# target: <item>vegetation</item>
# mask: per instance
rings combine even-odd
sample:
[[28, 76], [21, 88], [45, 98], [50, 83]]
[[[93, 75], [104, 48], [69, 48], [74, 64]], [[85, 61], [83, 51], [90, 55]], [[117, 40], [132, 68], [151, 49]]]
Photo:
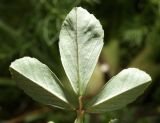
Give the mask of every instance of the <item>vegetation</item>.
[[99, 55], [103, 45], [103, 39], [104, 33], [100, 23], [93, 15], [89, 13], [84, 9], [80, 7], [74, 7], [64, 20], [60, 34], [59, 48], [60, 50], [62, 63], [68, 77], [72, 86], [71, 91], [76, 94], [71, 94], [64, 90], [68, 90], [60, 81], [56, 76], [47, 66], [43, 64], [35, 58], [25, 57], [17, 60], [13, 62], [10, 66], [10, 70], [13, 77], [17, 82], [20, 88], [21, 88], [29, 95], [34, 99], [38, 101], [47, 105], [53, 106], [64, 109], [76, 111], [77, 113], [77, 117], [74, 123], [84, 123], [84, 113], [100, 113], [115, 110], [123, 107], [129, 103], [135, 100], [139, 95], [143, 93], [147, 86], [150, 84], [151, 78], [148, 74], [135, 68], [131, 68], [124, 70], [117, 75], [113, 77], [95, 97], [87, 101], [84, 99], [87, 86], [97, 62]]
[[11, 62], [16, 59], [25, 56], [35, 57], [47, 65], [58, 77], [64, 84], [68, 83], [61, 64], [60, 59], [58, 45], [58, 38], [61, 25], [66, 15], [73, 7], [77, 5], [87, 9], [87, 10], [95, 15], [100, 21], [103, 27], [105, 33], [104, 36], [104, 46], [98, 63], [91, 79], [91, 83], [87, 89], [88, 98], [95, 94], [111, 77], [123, 69], [130, 67], [136, 67], [145, 71], [151, 75], [153, 80], [152, 85], [147, 90], [147, 92], [136, 101], [127, 107], [120, 110], [100, 115], [85, 115], [86, 122], [98, 123], [99, 122], [108, 122], [112, 118], [117, 118], [117, 123], [159, 123], [160, 121], [159, 115], [160, 89], [159, 85], [160, 69], [159, 63], [160, 59], [159, 53], [160, 51], [159, 32], [160, 26], [159, 15], [160, 17], [159, 10], [160, 4], [159, 0], [137, 0], [133, 1], [121, 0], [110, 1], [102, 0], [82, 0], [81, 2], [73, 0], [61, 1], [63, 0], [16, 0], [12, 1], [0, 0], [0, 18], [1, 16], [0, 25], [0, 121], [30, 122], [44, 122], [52, 120], [59, 123], [68, 122], [70, 123], [76, 117], [72, 112], [69, 115], [68, 111], [60, 111], [55, 109], [51, 110], [33, 101], [15, 86], [15, 82], [11, 80], [8, 68]]

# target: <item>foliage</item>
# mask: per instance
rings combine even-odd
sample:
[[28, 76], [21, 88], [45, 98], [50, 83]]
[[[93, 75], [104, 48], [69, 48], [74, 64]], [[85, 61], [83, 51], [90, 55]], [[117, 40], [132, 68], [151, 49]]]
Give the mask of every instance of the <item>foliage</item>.
[[[160, 5], [159, 0], [133, 0], [135, 1], [121, 0], [110, 1], [102, 0], [81, 0], [80, 4], [79, 4], [94, 14], [100, 21], [102, 25], [105, 33], [104, 42], [104, 46], [100, 58], [87, 89], [88, 96], [87, 99], [97, 92], [100, 87], [112, 76], [116, 74], [123, 69], [127, 67], [136, 67], [144, 70], [152, 76], [153, 82], [145, 94], [127, 108], [110, 113], [106, 113], [103, 115], [96, 115], [86, 116], [86, 122], [98, 123], [101, 122], [109, 122], [109, 119], [117, 118], [119, 123], [159, 123], [160, 121], [159, 115], [160, 93], [159, 81], [160, 79], [160, 57], [159, 53], [160, 51], [159, 32], [160, 26], [159, 15]], [[76, 5], [75, 0], [16, 0], [12, 1], [2, 0], [0, 2], [0, 83], [0, 121], [5, 120], [10, 121], [15, 119], [21, 122], [37, 122], [44, 121], [44, 122], [52, 120], [59, 123], [63, 122], [62, 117], [66, 120], [64, 121], [70, 123], [75, 116], [71, 114], [57, 110], [43, 112], [43, 107], [33, 101], [15, 86], [15, 82], [11, 80], [8, 68], [10, 62], [20, 57], [27, 56], [37, 57], [38, 59], [49, 66], [63, 82], [67, 86], [68, 81], [65, 74], [64, 74], [60, 60], [57, 41], [62, 21], [71, 8]], [[105, 72], [102, 69], [103, 65], [107, 68]], [[34, 112], [37, 117], [31, 117]], [[48, 3], [51, 7], [48, 10]], [[28, 116], [30, 120], [27, 120]]]
[[[112, 111], [123, 107], [135, 100], [138, 96], [142, 94], [146, 88], [150, 83], [151, 79], [149, 75], [142, 71], [135, 68], [129, 68], [120, 72], [120, 73], [111, 79], [97, 95], [90, 101], [85, 101], [84, 96], [87, 86], [97, 62], [99, 55], [103, 45], [103, 38], [104, 34], [101, 25], [97, 19], [93, 15], [89, 13], [84, 9], [80, 7], [74, 7], [71, 11], [67, 16], [62, 24], [62, 28], [60, 34], [60, 38], [59, 45], [62, 63], [68, 77], [72, 86], [73, 92], [75, 92], [75, 96], [71, 95], [65, 91], [65, 87], [63, 85], [47, 66], [38, 61], [37, 59], [28, 57], [24, 57], [13, 62], [10, 66], [10, 70], [13, 77], [17, 82], [20, 88], [21, 88], [29, 95], [34, 99], [38, 101], [47, 105], [53, 106], [64, 109], [73, 110], [77, 112], [77, 117], [74, 123], [83, 123], [84, 115], [85, 112], [92, 113], [101, 113], [107, 111]], [[66, 99], [69, 97], [77, 100], [78, 107], [71, 99]], [[85, 106], [84, 103], [89, 103]]]

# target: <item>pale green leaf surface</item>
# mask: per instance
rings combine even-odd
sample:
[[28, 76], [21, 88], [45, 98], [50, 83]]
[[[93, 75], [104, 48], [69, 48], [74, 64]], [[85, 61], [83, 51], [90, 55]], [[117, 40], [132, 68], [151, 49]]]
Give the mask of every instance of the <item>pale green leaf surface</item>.
[[77, 94], [82, 95], [84, 94], [89, 80], [90, 79], [95, 67], [100, 53], [103, 45], [103, 41], [104, 33], [101, 25], [99, 21], [91, 14], [86, 10], [80, 7], [76, 7], [71, 10], [71, 11], [67, 16], [64, 21], [60, 32], [60, 38], [59, 45], [61, 57], [62, 64], [74, 90]]
[[62, 89], [62, 86], [60, 82], [57, 78], [47, 66], [36, 59], [34, 58], [27, 57], [23, 57], [11, 63], [10, 67], [10, 71], [13, 77], [16, 81], [19, 87], [24, 90], [24, 92], [28, 94], [30, 96], [35, 100], [39, 102], [59, 108], [70, 109], [70, 107], [67, 100], [65, 95]]
[[90, 112], [94, 113], [98, 113], [115, 110], [123, 107], [135, 100], [135, 99], [143, 93], [146, 88], [151, 82], [151, 77], [146, 73], [138, 69], [134, 68], [129, 68], [123, 70], [118, 74], [111, 79], [104, 87], [100, 93], [96, 96], [88, 103], [88, 107], [87, 111]]

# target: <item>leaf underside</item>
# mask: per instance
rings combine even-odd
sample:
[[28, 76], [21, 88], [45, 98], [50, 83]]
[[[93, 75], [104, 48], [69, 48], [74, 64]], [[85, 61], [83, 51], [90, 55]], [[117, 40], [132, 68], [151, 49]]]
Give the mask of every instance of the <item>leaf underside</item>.
[[12, 77], [16, 80], [17, 84], [21, 89], [35, 100], [41, 103], [52, 106], [64, 109], [71, 109], [64, 93], [62, 89], [62, 85], [55, 75], [52, 72], [47, 66], [36, 59], [34, 58], [27, 57], [23, 57], [11, 63], [10, 67], [10, 71], [12, 75]]
[[[99, 21], [91, 14], [86, 10], [80, 7], [74, 7], [71, 11], [67, 16], [64, 21], [60, 33], [60, 37], [59, 46], [62, 64], [69, 80], [75, 93], [77, 94], [75, 98], [78, 96], [84, 96], [87, 86], [98, 60], [101, 51], [103, 46], [103, 41], [104, 33], [101, 25]], [[44, 64], [34, 58], [28, 57], [24, 57], [11, 63], [10, 67], [10, 71], [13, 77], [16, 81], [18, 85], [21, 89], [35, 100], [41, 103], [52, 106], [64, 109], [70, 109], [75, 110], [76, 106], [72, 106], [72, 102], [68, 99], [68, 94], [59, 80], [53, 72]], [[129, 68], [123, 70], [118, 74], [111, 79], [98, 94], [89, 101], [84, 107], [86, 112], [93, 113], [100, 113], [108, 111], [112, 111], [123, 107], [135, 100], [135, 99], [141, 95], [151, 82], [151, 77], [146, 73], [138, 69], [134, 68]], [[77, 119], [75, 122], [79, 122]]]
[[123, 107], [135, 100], [135, 99], [141, 95], [151, 82], [151, 77], [146, 73], [138, 69], [134, 68], [129, 68], [123, 70], [118, 74], [111, 79], [104, 87], [87, 105], [88, 109], [87, 108], [87, 112], [96, 113], [100, 113], [108, 111], [112, 111]]
[[71, 10], [71, 11], [67, 16], [64, 21], [60, 32], [60, 39], [59, 44], [61, 59], [63, 66], [68, 77], [70, 81], [74, 91], [79, 95], [84, 95], [87, 85], [95, 67], [100, 53], [103, 45], [103, 39], [104, 33], [102, 27], [100, 23], [93, 15], [89, 13], [84, 9], [80, 7], [76, 7]]

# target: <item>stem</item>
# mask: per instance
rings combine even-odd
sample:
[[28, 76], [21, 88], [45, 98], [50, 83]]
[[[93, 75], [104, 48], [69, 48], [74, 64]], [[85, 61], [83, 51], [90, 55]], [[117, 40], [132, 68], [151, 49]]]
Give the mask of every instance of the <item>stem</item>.
[[83, 104], [82, 99], [83, 97], [81, 95], [78, 99], [79, 103], [79, 111], [80, 113], [83, 109]]
[[84, 123], [84, 113], [82, 100], [82, 96], [80, 96], [79, 99], [79, 109], [77, 111], [77, 119], [76, 117], [75, 123]]
[[77, 113], [77, 117], [75, 123], [84, 123], [84, 111], [79, 112], [78, 110]]

